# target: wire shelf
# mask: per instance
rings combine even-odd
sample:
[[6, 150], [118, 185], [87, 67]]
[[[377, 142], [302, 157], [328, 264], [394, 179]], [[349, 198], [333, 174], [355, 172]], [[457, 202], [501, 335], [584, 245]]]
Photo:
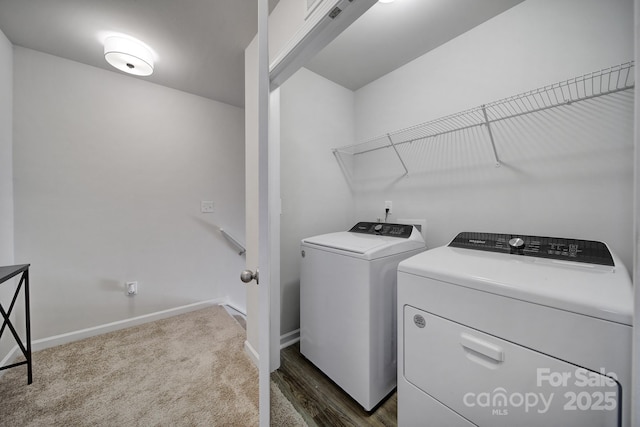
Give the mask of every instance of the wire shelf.
[[343, 154], [358, 155], [389, 148], [393, 149], [408, 174], [407, 168], [398, 150], [397, 146], [485, 125], [490, 140], [496, 165], [500, 166], [500, 162], [491, 131], [491, 123], [512, 118], [619, 92], [634, 88], [634, 60], [626, 63], [570, 79], [486, 104], [477, 107], [373, 138], [363, 142], [333, 149], [335, 154]]

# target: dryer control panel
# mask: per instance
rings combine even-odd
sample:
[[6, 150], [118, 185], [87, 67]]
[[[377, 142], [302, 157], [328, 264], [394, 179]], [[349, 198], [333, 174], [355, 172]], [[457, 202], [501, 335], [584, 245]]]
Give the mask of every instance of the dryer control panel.
[[606, 245], [602, 242], [585, 240], [561, 238], [508, 234], [473, 232], [462, 232], [456, 236], [449, 246], [454, 247], [527, 256], [610, 266], [615, 266], [611, 253]]
[[409, 238], [411, 236], [413, 229], [412, 225], [386, 223], [368, 222], [359, 222], [348, 231], [352, 232], [366, 234], [390, 236], [391, 237]]

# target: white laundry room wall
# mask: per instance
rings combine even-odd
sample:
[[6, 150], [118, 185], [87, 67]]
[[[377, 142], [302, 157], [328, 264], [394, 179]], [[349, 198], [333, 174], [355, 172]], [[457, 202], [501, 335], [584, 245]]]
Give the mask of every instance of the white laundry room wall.
[[12, 144], [12, 125], [13, 79], [13, 46], [0, 30], [0, 265], [10, 265], [13, 261], [13, 209]]
[[286, 333], [299, 328], [299, 281], [300, 243], [303, 238], [326, 233], [346, 230], [355, 224], [353, 196], [331, 150], [335, 146], [347, 143], [354, 139], [354, 93], [308, 70], [303, 68], [287, 80], [281, 87], [281, 194], [282, 204], [281, 227], [281, 332]]
[[[244, 289], [236, 276], [244, 267], [244, 260], [219, 232], [219, 226], [244, 241], [244, 110], [134, 78], [15, 46], [14, 65], [14, 137], [15, 261], [31, 264], [33, 339], [38, 339], [231, 295], [237, 306], [244, 303]], [[139, 281], [138, 295], [131, 297], [125, 295], [124, 281]], [[214, 201], [213, 214], [201, 214], [200, 201]]]
[[[630, 270], [632, 264], [633, 180], [633, 95], [632, 91], [529, 115], [494, 126], [493, 131], [502, 166], [494, 167], [490, 145], [471, 131], [413, 143], [408, 160], [409, 174], [403, 177], [401, 164], [390, 149], [354, 157], [354, 183], [355, 210], [357, 218], [373, 220], [383, 214], [385, 200], [393, 201], [392, 221], [398, 218], [427, 219], [427, 247], [445, 245], [460, 231], [503, 232], [603, 240], [617, 252]], [[543, 86], [633, 60], [633, 0], [528, 0], [355, 92], [356, 142], [365, 140]]]
[[[12, 157], [12, 122], [13, 78], [13, 53], [12, 44], [0, 30], [0, 266], [14, 265], [13, 196]], [[14, 289], [11, 282], [6, 282], [0, 286], [0, 302], [5, 308], [10, 303]], [[15, 344], [10, 333], [5, 333], [0, 341], [0, 361], [2, 361], [9, 351]], [[16, 307], [16, 315], [18, 311]]]

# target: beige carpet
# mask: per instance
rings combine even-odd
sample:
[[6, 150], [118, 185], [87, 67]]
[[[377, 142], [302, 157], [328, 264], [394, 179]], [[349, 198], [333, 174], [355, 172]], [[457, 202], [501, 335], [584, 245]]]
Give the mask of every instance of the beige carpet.
[[[33, 384], [27, 385], [26, 366], [8, 369], [0, 379], [0, 426], [258, 426], [258, 371], [243, 351], [245, 332], [221, 307], [217, 306], [102, 335], [34, 353]], [[304, 421], [272, 382], [272, 426], [305, 426]]]

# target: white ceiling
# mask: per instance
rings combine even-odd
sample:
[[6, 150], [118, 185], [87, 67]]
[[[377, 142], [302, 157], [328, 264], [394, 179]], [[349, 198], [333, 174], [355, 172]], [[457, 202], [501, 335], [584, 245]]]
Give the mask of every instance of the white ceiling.
[[[257, 32], [257, 0], [0, 0], [0, 28], [13, 44], [116, 72], [104, 61], [103, 42], [108, 35], [125, 34], [143, 41], [155, 51], [157, 58], [154, 73], [151, 77], [135, 77], [240, 107], [244, 105], [244, 50]], [[402, 65], [522, 1], [515, 0], [397, 0], [395, 3], [375, 5], [311, 62], [310, 69], [344, 86], [354, 90]], [[279, 0], [270, 0], [271, 10]]]
[[[125, 34], [143, 41], [155, 51], [157, 58], [153, 75], [142, 79], [237, 106], [244, 106], [244, 50], [257, 32], [257, 0], [0, 0], [0, 28], [13, 44], [25, 47], [116, 72], [103, 58], [103, 41], [109, 34]], [[270, 0], [271, 7], [278, 1]]]
[[323, 49], [306, 67], [324, 77], [352, 90], [356, 90], [401, 66], [473, 28], [523, 1], [524, 0], [397, 0], [392, 3], [377, 3], [328, 46]]

